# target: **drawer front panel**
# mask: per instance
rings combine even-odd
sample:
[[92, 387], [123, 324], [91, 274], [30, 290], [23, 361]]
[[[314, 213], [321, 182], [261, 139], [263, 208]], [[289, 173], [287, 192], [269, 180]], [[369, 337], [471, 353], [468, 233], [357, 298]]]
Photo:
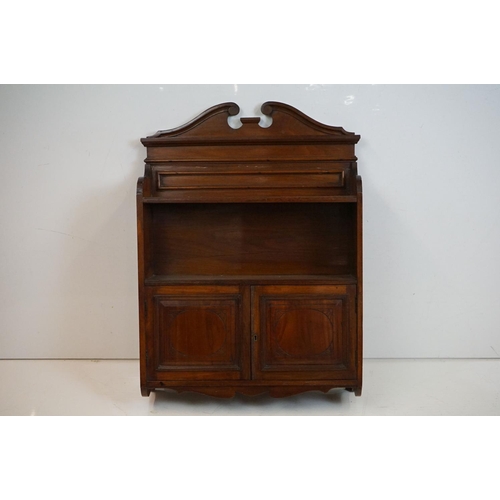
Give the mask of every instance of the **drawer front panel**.
[[333, 187], [340, 188], [344, 187], [344, 172], [335, 172], [327, 171], [314, 173], [306, 172], [280, 172], [264, 173], [260, 172], [200, 174], [196, 172], [158, 172], [157, 186], [159, 190], [172, 190], [187, 189], [191, 190], [202, 189], [257, 189], [274, 187], [278, 189], [305, 188], [319, 187], [324, 188]]
[[279, 193], [280, 197], [343, 195], [349, 194], [351, 167], [350, 162], [320, 161], [306, 162], [302, 161], [226, 163], [206, 161], [207, 162], [174, 162], [152, 165], [153, 188], [157, 196], [172, 201], [191, 201], [196, 202], [198, 198], [208, 202], [218, 199], [226, 201], [234, 201], [244, 197], [246, 201], [266, 201], [272, 193]]

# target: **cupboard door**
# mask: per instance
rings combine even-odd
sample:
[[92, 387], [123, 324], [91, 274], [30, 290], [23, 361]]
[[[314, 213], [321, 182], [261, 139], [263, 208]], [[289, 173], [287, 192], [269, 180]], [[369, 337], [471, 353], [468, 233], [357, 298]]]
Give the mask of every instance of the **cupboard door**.
[[248, 379], [250, 370], [248, 341], [249, 335], [249, 307], [248, 293], [238, 287], [210, 286], [193, 286], [175, 287], [160, 287], [151, 293], [152, 319], [150, 342], [152, 357], [149, 372], [155, 380], [229, 380]]
[[356, 331], [355, 298], [356, 287], [352, 285], [323, 285], [319, 286], [255, 286], [252, 291], [252, 337], [253, 351], [252, 370], [253, 378], [267, 380], [328, 380], [351, 379], [355, 377], [355, 335]]

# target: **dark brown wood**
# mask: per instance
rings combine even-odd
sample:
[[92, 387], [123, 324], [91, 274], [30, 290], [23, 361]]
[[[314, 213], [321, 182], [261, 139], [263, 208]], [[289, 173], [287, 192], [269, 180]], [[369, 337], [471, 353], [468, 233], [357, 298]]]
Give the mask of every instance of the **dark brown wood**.
[[318, 275], [299, 275], [279, 275], [275, 274], [265, 275], [194, 275], [173, 275], [169, 276], [165, 275], [153, 275], [145, 280], [145, 284], [152, 286], [179, 284], [224, 284], [228, 285], [235, 284], [258, 285], [275, 284], [356, 284], [358, 279], [353, 275], [332, 274]]
[[363, 351], [363, 262], [362, 239], [362, 181], [361, 176], [356, 176], [357, 198], [356, 244], [357, 262], [356, 275], [358, 279], [357, 284], [356, 309], [357, 313], [357, 326], [356, 353], [357, 379], [359, 382], [354, 388], [354, 392], [356, 396], [361, 396], [362, 390]]
[[199, 203], [195, 204], [163, 204], [156, 207], [152, 218], [150, 240], [152, 251], [151, 265], [153, 276], [198, 275], [293, 275], [297, 274], [322, 275], [355, 275], [356, 269], [355, 204], [260, 204]]
[[356, 286], [335, 285], [297, 286], [279, 286], [255, 286], [252, 291], [252, 333], [254, 342], [252, 374], [255, 379], [314, 380], [345, 379], [355, 377], [355, 359], [351, 332], [356, 329], [355, 304]]
[[145, 268], [148, 264], [149, 259], [149, 255], [145, 248], [147, 230], [145, 233], [143, 194], [143, 188], [144, 178], [138, 178], [136, 197], [137, 213], [137, 230], [138, 252], [138, 281], [139, 285], [138, 289], [139, 305], [140, 360], [140, 370], [141, 394], [146, 397], [150, 395], [150, 389], [147, 385], [147, 362], [148, 354], [146, 346], [147, 339], [146, 310], [145, 281], [147, 273]]
[[340, 386], [361, 395], [362, 363], [362, 200], [354, 147], [360, 137], [339, 127], [322, 124], [284, 103], [268, 102], [262, 106], [263, 113], [272, 116], [272, 126], [260, 127], [258, 118], [242, 118], [242, 127], [233, 130], [226, 120], [240, 111], [235, 103], [218, 104], [184, 126], [143, 139], [147, 154], [144, 177], [139, 178], [137, 196], [141, 386], [144, 397], [154, 390], [171, 388], [180, 392], [188, 390], [220, 397], [232, 397], [237, 393], [252, 395], [267, 392], [277, 398], [313, 389], [324, 392]]
[[249, 294], [248, 287], [208, 285], [202, 286], [180, 285], [170, 286], [146, 287], [146, 306], [150, 323], [148, 330], [148, 377], [155, 380], [165, 381], [210, 380], [244, 380], [250, 378], [249, 342], [250, 328]]
[[306, 201], [309, 197], [315, 202], [319, 197], [326, 199], [341, 195], [354, 195], [350, 174], [350, 162], [316, 161], [303, 162], [299, 161], [290, 162], [272, 161], [262, 162], [248, 161], [244, 163], [232, 163], [230, 167], [225, 163], [210, 162], [210, 169], [202, 162], [184, 162], [175, 161], [168, 163], [162, 163], [151, 167], [154, 179], [153, 188], [153, 195], [166, 201], [185, 202], [196, 201], [201, 191], [207, 201], [230, 197], [230, 201], [270, 201], [278, 195], [280, 202], [284, 194], [289, 198]]
[[173, 379], [197, 377], [198, 371], [205, 372], [215, 370], [224, 378], [233, 378], [231, 372], [236, 371], [241, 372], [238, 353], [241, 342], [237, 334], [243, 330], [240, 324], [241, 296], [227, 296], [223, 298], [191, 296], [186, 297], [164, 296], [158, 295], [153, 298], [156, 315], [155, 328], [155, 339], [157, 358], [157, 370], [168, 372]]

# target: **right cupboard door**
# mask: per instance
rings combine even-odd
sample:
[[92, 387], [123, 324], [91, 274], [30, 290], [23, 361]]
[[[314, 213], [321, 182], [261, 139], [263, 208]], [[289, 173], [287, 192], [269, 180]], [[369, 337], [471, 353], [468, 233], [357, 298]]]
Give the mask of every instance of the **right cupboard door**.
[[317, 380], [350, 380], [356, 377], [356, 314], [355, 309], [356, 285], [335, 285], [287, 286], [271, 285], [252, 287], [252, 379], [286, 381]]

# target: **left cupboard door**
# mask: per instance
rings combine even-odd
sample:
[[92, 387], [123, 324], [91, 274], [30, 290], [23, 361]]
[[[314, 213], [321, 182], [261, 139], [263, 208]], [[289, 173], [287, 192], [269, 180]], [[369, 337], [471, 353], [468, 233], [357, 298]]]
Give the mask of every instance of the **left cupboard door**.
[[146, 362], [149, 381], [199, 381], [222, 380], [246, 380], [250, 378], [250, 303], [248, 287], [233, 286], [173, 285], [172, 286], [146, 287]]

